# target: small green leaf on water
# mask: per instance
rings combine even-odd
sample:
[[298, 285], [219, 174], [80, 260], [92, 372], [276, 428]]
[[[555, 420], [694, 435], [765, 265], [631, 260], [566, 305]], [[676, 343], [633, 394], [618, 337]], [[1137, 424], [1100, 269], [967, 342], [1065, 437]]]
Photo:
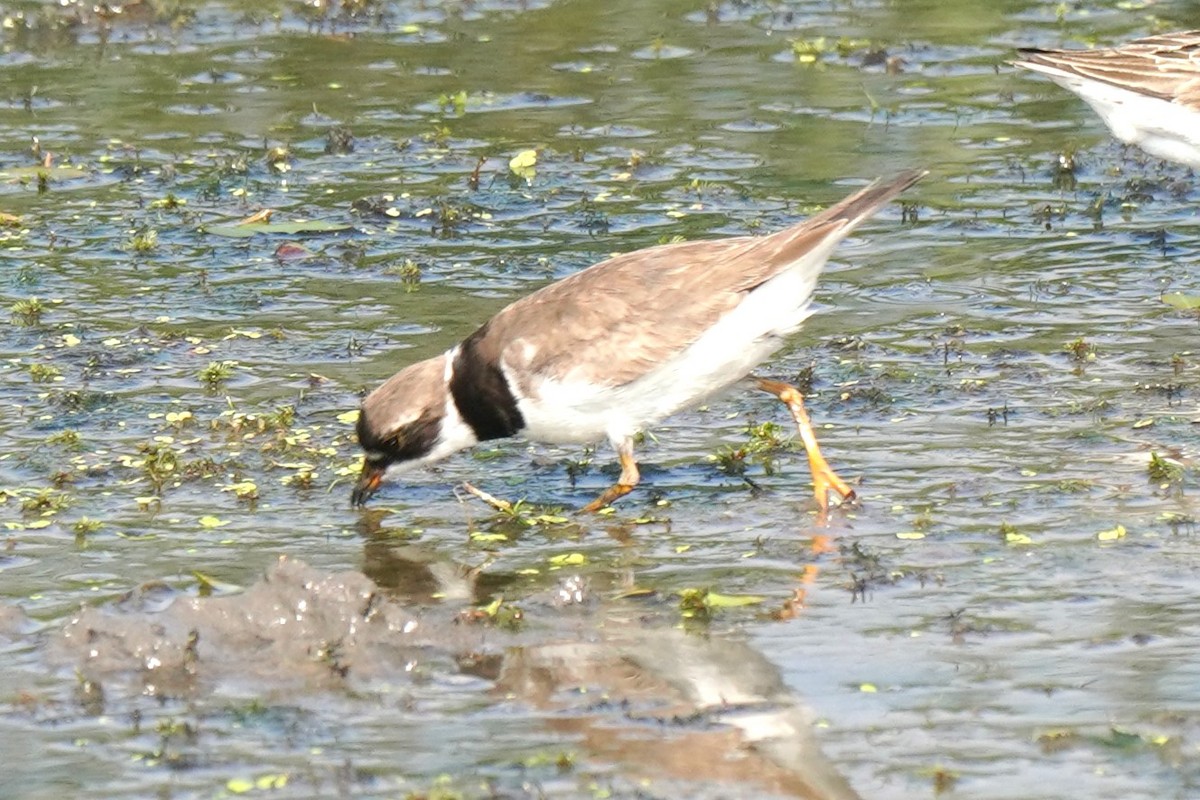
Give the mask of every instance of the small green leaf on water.
[[285, 774], [269, 774], [258, 777], [255, 781], [256, 788], [263, 790], [284, 788], [287, 784], [289, 777]]
[[230, 333], [222, 338], [225, 341], [241, 337], [253, 340], [262, 338], [263, 334], [259, 331], [237, 329], [232, 327]]
[[489, 533], [481, 531], [474, 531], [469, 535], [472, 541], [485, 543], [490, 542], [496, 542], [507, 541], [509, 537], [505, 534], [501, 533]]
[[1123, 525], [1118, 525], [1114, 528], [1096, 533], [1096, 538], [1101, 541], [1114, 541], [1125, 537], [1127, 532]]
[[337, 415], [337, 421], [346, 424], [354, 424], [358, 421], [360, 412], [359, 409], [354, 409]]
[[1155, 422], [1154, 418], [1146, 418], [1136, 421], [1132, 426], [1134, 430], [1147, 428], [1153, 426]]
[[206, 528], [217, 528], [229, 524], [229, 522], [212, 515], [204, 515], [198, 520], [199, 526]]
[[257, 499], [258, 495], [258, 487], [253, 481], [247, 480], [221, 487], [221, 491], [234, 493], [240, 499]]
[[867, 693], [877, 693], [878, 691], [877, 686], [871, 683], [862, 683], [859, 687], [860, 692]]
[[530, 522], [537, 524], [545, 524], [549, 525], [564, 524], [570, 521], [568, 517], [550, 514], [543, 514], [531, 518]]
[[537, 162], [537, 150], [529, 149], [520, 152], [510, 160], [509, 165], [511, 170], [524, 178], [526, 172], [530, 172]]
[[675, 546], [675, 551], [677, 554], [681, 554], [691, 549], [691, 545], [686, 544], [682, 545]]
[[705, 604], [710, 608], [735, 607], [745, 606], [758, 604], [764, 602], [765, 598], [760, 596], [742, 595], [724, 595], [712, 592], [708, 592], [705, 598]]
[[896, 538], [903, 540], [919, 540], [925, 538], [925, 534], [917, 531], [910, 531], [908, 532], [900, 532], [896, 534]]
[[244, 794], [256, 790], [268, 790], [285, 788], [288, 782], [288, 776], [284, 774], [266, 774], [253, 779], [243, 778], [233, 778], [226, 782], [226, 790], [233, 794]]
[[999, 528], [999, 533], [1006, 543], [1012, 544], [1017, 543], [1031, 543], [1028, 537], [1024, 537], [1024, 541], [1022, 541], [1022, 535], [1015, 526], [1007, 522], [1001, 522]]
[[503, 595], [497, 597], [494, 601], [486, 606], [482, 609], [487, 616], [491, 617], [495, 617], [503, 605]]
[[222, 581], [199, 571], [193, 570], [191, 573], [198, 583], [198, 592], [201, 597], [209, 597], [216, 593], [225, 594], [230, 594], [238, 592], [243, 588], [239, 585], [234, 583]]
[[537, 162], [537, 151], [533, 150], [526, 150], [519, 153], [510, 160], [509, 165], [511, 172], [528, 183], [531, 183], [536, 174], [535, 166]]
[[581, 553], [570, 553], [566, 554], [562, 554], [550, 557], [549, 562], [555, 566], [575, 566], [584, 564], [587, 560], [585, 555]]
[[198, 593], [200, 597], [211, 597], [215, 591], [215, 584], [213, 580], [204, 574], [197, 571], [193, 571], [193, 576], [198, 580]]
[[1163, 294], [1161, 300], [1173, 307], [1182, 310], [1196, 310], [1200, 309], [1200, 295], [1191, 295], [1178, 292]]

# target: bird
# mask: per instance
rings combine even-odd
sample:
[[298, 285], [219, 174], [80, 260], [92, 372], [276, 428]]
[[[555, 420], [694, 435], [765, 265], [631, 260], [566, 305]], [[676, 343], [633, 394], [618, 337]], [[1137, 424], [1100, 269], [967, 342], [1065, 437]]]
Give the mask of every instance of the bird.
[[561, 444], [609, 441], [616, 450], [621, 469], [618, 481], [580, 511], [594, 513], [633, 490], [641, 479], [634, 451], [635, 437], [647, 428], [745, 379], [777, 397], [791, 411], [807, 453], [818, 506], [826, 512], [830, 490], [851, 501], [856, 493], [823, 459], [798, 388], [750, 373], [776, 352], [813, 312], [812, 299], [818, 277], [835, 247], [857, 226], [928, 173], [910, 169], [887, 180], [877, 180], [819, 214], [772, 234], [670, 243], [615, 256], [548, 285], [506, 306], [462, 341], [441, 354], [405, 367], [364, 397], [355, 428], [365, 458], [350, 501], [360, 507], [379, 489], [389, 471], [434, 463], [479, 442], [521, 435], [531, 441]]
[[1083, 99], [1096, 111], [1117, 138], [1162, 158], [1200, 169], [1200, 29], [1141, 38], [1116, 47], [1090, 50], [1061, 50], [1021, 49], [1014, 65], [1043, 74]]

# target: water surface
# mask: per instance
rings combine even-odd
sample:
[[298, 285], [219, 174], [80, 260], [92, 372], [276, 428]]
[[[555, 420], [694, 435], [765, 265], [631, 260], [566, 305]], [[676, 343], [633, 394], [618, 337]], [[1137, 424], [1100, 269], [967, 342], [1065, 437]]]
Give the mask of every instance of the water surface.
[[[1163, 303], [1163, 292], [1199, 293], [1194, 175], [1114, 143], [1081, 101], [1006, 65], [1016, 46], [1083, 46], [1195, 26], [1188, 4], [928, 2], [659, 3], [509, 2], [131, 6], [108, 19], [81, 5], [8, 4], [0, 49], [0, 212], [0, 302], [12, 309], [0, 327], [0, 481], [7, 538], [0, 556], [0, 748], [5, 756], [4, 796], [405, 796], [759, 796], [1184, 798], [1195, 795], [1200, 675], [1191, 656], [1199, 554], [1194, 544], [1196, 316]], [[364, 392], [407, 363], [442, 351], [512, 299], [611, 254], [665, 241], [770, 231], [835, 201], [873, 177], [923, 165], [933, 174], [839, 248], [819, 289], [820, 312], [766, 371], [787, 380], [811, 369], [810, 408], [835, 468], [860, 480], [861, 506], [816, 523], [803, 454], [789, 448], [730, 476], [713, 456], [748, 443], [748, 425], [787, 418], [770, 397], [739, 391], [668, 421], [640, 448], [645, 483], [607, 518], [515, 524], [454, 493], [461, 481], [550, 508], [579, 508], [613, 479], [610, 453], [495, 442], [388, 489], [366, 514], [346, 503], [358, 456], [347, 416]], [[370, 580], [396, 613], [416, 615], [423, 639], [346, 639], [317, 628], [262, 678], [254, 638], [171, 610], [206, 593], [262, 599], [281, 555], [334, 588]], [[679, 627], [755, 663], [746, 707], [805, 717], [805, 735], [747, 749], [750, 735], [651, 642]], [[261, 210], [341, 229], [229, 238], [218, 229]], [[679, 593], [698, 589], [765, 600], [684, 619]], [[62, 642], [82, 606], [113, 649], [100, 659]], [[180, 683], [158, 683], [137, 644], [175, 648]], [[633, 685], [590, 644], [610, 641], [651, 676]], [[700, 647], [688, 654], [720, 687], [743, 676]], [[538, 152], [535, 175], [512, 175], [508, 160], [528, 148]], [[328, 620], [334, 631], [361, 610], [352, 591]], [[189, 630], [209, 624], [196, 646], [202, 669], [187, 660]], [[650, 759], [624, 739], [668, 744]], [[523, 612], [516, 634], [492, 603]], [[741, 753], [746, 768], [704, 771]]]

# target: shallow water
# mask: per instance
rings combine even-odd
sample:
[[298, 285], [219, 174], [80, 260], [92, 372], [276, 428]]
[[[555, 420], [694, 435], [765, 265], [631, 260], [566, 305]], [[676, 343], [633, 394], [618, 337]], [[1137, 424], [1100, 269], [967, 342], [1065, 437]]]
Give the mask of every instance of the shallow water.
[[[1194, 797], [1200, 684], [1192, 653], [1197, 566], [1193, 499], [1197, 317], [1163, 303], [1163, 292], [1199, 293], [1194, 175], [1114, 143], [1081, 101], [1004, 63], [1018, 46], [1080, 46], [1191, 26], [1185, 5], [973, 3], [416, 3], [267, 6], [248, 14], [230, 5], [134, 6], [107, 22], [81, 6], [9, 4], [0, 41], [0, 211], [20, 218], [0, 228], [0, 401], [0, 511], [8, 529], [0, 560], [0, 737], [3, 797], [112, 796], [437, 796], [798, 796], [867, 798]], [[734, 477], [711, 457], [748, 441], [748, 423], [787, 420], [771, 397], [738, 391], [668, 421], [641, 448], [645, 483], [607, 518], [558, 521], [612, 481], [611, 454], [500, 441], [390, 487], [362, 514], [346, 503], [358, 456], [345, 411], [398, 367], [445, 349], [513, 298], [611, 254], [670, 240], [770, 231], [840, 198], [868, 179], [918, 165], [933, 171], [917, 188], [869, 222], [838, 250], [819, 289], [820, 312], [767, 370], [786, 379], [812, 368], [810, 408], [835, 468], [860, 480], [861, 505], [816, 524], [804, 455], [790, 448]], [[281, 554], [321, 575], [371, 581], [428, 636], [411, 653], [385, 635], [360, 641], [348, 668], [336, 628], [357, 619], [350, 603], [261, 678], [261, 630], [210, 626], [184, 683], [147, 689], [145, 652], [99, 657], [63, 638], [83, 604], [112, 643], [188, 644], [178, 607], [193, 600], [214, 615], [231, 596], [260, 611], [265, 578]], [[695, 686], [737, 683], [721, 651], [736, 652], [760, 679], [745, 709], [703, 703]], [[454, 490], [465, 479], [495, 494], [549, 507], [538, 524], [502, 520]], [[760, 709], [817, 720], [800, 734], [760, 741], [728, 716]], [[219, 230], [266, 207], [277, 222], [319, 221], [345, 229], [229, 238]], [[712, 684], [684, 678], [661, 644], [678, 626], [716, 649], [686, 651]], [[679, 593], [692, 588], [765, 600], [684, 619]], [[645, 658], [634, 681], [594, 647], [607, 641]], [[529, 180], [510, 173], [509, 158], [534, 147], [539, 160]], [[33, 167], [48, 154], [57, 169], [41, 187]], [[313, 663], [339, 679], [309, 681]], [[1170, 461], [1151, 475], [1151, 453]]]

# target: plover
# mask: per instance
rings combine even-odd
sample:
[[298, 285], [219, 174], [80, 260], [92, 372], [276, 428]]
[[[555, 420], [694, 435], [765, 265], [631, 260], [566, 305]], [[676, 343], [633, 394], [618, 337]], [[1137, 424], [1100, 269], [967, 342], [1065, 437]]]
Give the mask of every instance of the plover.
[[[408, 366], [369, 394], [362, 404], [356, 430], [366, 458], [351, 501], [360, 506], [377, 490], [390, 466], [430, 464], [478, 442], [521, 434], [529, 440], [553, 443], [590, 443], [607, 438], [616, 449], [621, 467], [620, 480], [582, 510], [592, 513], [631, 491], [640, 481], [633, 440], [640, 431], [738, 382], [780, 348], [810, 314], [815, 283], [832, 251], [855, 227], [928, 173], [915, 169], [867, 186], [824, 212], [774, 234], [668, 244], [616, 256], [541, 289], [507, 306], [463, 341], [441, 355]], [[753, 377], [757, 387], [776, 396], [791, 410], [807, 452], [819, 507], [826, 509], [830, 489], [849, 500], [855, 493], [827, 464], [820, 452], [798, 390], [785, 383]]]
[[1087, 50], [1056, 50], [1022, 49], [1015, 65], [1046, 75], [1060, 85], [1078, 95], [1096, 111], [1118, 139], [1133, 144], [1158, 157], [1200, 168], [1200, 31], [1188, 31], [1139, 39], [1114, 48]]

